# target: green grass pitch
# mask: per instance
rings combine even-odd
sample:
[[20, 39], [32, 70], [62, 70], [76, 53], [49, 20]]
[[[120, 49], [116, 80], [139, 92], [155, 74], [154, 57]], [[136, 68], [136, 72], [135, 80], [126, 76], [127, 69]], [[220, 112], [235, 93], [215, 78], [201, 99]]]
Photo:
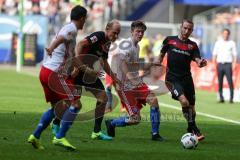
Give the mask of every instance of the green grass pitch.
[[[160, 106], [162, 114], [161, 131], [161, 135], [168, 139], [164, 142], [154, 142], [150, 140], [149, 106], [147, 106], [142, 110], [143, 120], [139, 125], [116, 129], [116, 138], [112, 141], [94, 141], [89, 138], [93, 128], [93, 120], [81, 122], [75, 122], [67, 136], [70, 142], [77, 147], [77, 151], [73, 152], [67, 151], [52, 144], [51, 141], [53, 137], [49, 127], [42, 135], [41, 140], [46, 149], [41, 151], [33, 149], [31, 145], [26, 142], [27, 138], [35, 128], [42, 114], [48, 106], [45, 101], [43, 92], [41, 86], [37, 77], [24, 74], [19, 74], [11, 70], [0, 70], [0, 160], [70, 160], [88, 160], [130, 160], [134, 159], [139, 160], [143, 159], [152, 160], [190, 160], [207, 159], [216, 160], [239, 159], [240, 155], [240, 125], [202, 116], [197, 116], [197, 121], [199, 126], [206, 137], [205, 141], [200, 142], [196, 150], [187, 150], [183, 149], [180, 143], [180, 138], [186, 131], [186, 123], [182, 116], [180, 111]], [[240, 121], [240, 104], [217, 104], [216, 99], [216, 94], [204, 91], [197, 91], [197, 104], [196, 102], [197, 111], [204, 113], [229, 119], [236, 121]], [[82, 97], [83, 108], [82, 112], [93, 109], [95, 105], [95, 101], [91, 100], [87, 97]], [[159, 96], [159, 102], [179, 107], [179, 103], [171, 99], [169, 95]], [[113, 112], [105, 115], [105, 118], [117, 117], [121, 114], [118, 106]], [[104, 122], [101, 129], [105, 130]]]

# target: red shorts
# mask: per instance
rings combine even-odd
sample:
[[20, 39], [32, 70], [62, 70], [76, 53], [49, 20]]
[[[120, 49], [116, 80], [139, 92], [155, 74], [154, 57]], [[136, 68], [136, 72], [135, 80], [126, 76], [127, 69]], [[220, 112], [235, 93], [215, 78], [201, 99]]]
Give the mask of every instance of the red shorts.
[[107, 74], [106, 74], [105, 78], [105, 82], [106, 86], [112, 86], [113, 84], [112, 78]]
[[133, 115], [139, 114], [142, 107], [142, 105], [144, 105], [146, 104], [146, 100], [149, 94], [150, 94], [150, 90], [146, 84], [144, 84], [140, 86], [130, 90], [125, 90], [127, 91], [122, 90], [118, 91], [119, 96], [121, 100], [122, 106], [126, 108], [127, 111], [130, 116]]
[[73, 79], [69, 78], [69, 77], [55, 72], [49, 69], [42, 66], [39, 77], [41, 83], [44, 90], [45, 96], [47, 102], [56, 103], [61, 100], [65, 100], [74, 101], [80, 98], [80, 96], [77, 90], [74, 86]]

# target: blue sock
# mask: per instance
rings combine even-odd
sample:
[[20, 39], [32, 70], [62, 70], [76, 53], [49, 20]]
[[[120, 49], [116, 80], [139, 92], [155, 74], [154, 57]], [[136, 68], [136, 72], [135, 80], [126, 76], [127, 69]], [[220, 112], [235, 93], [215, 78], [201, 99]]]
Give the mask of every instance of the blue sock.
[[111, 122], [112, 125], [118, 127], [123, 127], [127, 125], [128, 117], [118, 117], [120, 118], [113, 119]]
[[159, 133], [160, 119], [160, 115], [159, 108], [153, 107], [151, 107], [150, 116], [151, 123], [152, 129], [152, 134], [154, 135]]
[[39, 139], [41, 134], [43, 130], [47, 128], [47, 127], [51, 122], [55, 115], [54, 116], [54, 112], [53, 108], [51, 108], [47, 110], [42, 116], [39, 123], [38, 124], [38, 125], [36, 129], [33, 134], [35, 137]]
[[76, 117], [79, 110], [72, 106], [70, 106], [69, 109], [66, 110], [63, 116], [61, 121], [59, 133], [56, 136], [56, 138], [61, 139], [59, 138], [65, 137], [66, 133], [69, 129], [73, 123], [73, 122]]
[[111, 87], [106, 87], [106, 94], [108, 99], [107, 104], [107, 106], [111, 106], [112, 108], [112, 98]]

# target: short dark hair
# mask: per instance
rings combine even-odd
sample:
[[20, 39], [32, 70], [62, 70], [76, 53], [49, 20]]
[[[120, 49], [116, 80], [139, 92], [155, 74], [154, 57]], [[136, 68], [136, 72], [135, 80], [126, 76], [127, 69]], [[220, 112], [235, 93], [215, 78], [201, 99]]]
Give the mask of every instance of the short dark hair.
[[222, 32], [227, 31], [230, 36], [231, 31], [230, 33], [230, 30], [228, 28], [224, 28], [222, 31]]
[[135, 20], [137, 21], [133, 21], [131, 25], [131, 31], [132, 31], [136, 28], [142, 28], [145, 32], [147, 28], [144, 22], [139, 20]]
[[189, 23], [193, 25], [194, 25], [193, 21], [188, 19], [183, 19], [182, 22], [182, 24], [185, 22]]
[[76, 5], [76, 6], [72, 8], [70, 16], [71, 21], [72, 20], [77, 20], [83, 17], [86, 17], [87, 13], [87, 10], [83, 7], [79, 5]]

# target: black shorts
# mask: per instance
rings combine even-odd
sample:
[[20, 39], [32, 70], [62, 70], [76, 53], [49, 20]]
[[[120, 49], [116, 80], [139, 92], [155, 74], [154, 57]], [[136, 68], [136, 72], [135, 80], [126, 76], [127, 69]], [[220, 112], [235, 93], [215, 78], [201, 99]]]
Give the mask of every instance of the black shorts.
[[190, 105], [195, 105], [195, 90], [193, 80], [191, 76], [179, 77], [178, 77], [171, 75], [167, 74], [166, 77], [166, 82], [170, 83], [171, 86], [170, 89], [172, 96], [173, 99], [178, 100], [179, 96], [183, 95], [184, 94], [188, 101], [189, 101]]
[[79, 75], [75, 78], [74, 83], [76, 86], [77, 84], [77, 88], [81, 90], [82, 88], [83, 87], [84, 87], [86, 91], [93, 92], [91, 93], [101, 92], [105, 90], [104, 86], [100, 79], [97, 77], [94, 78], [86, 76], [86, 75], [83, 74], [85, 73], [79, 73]]

